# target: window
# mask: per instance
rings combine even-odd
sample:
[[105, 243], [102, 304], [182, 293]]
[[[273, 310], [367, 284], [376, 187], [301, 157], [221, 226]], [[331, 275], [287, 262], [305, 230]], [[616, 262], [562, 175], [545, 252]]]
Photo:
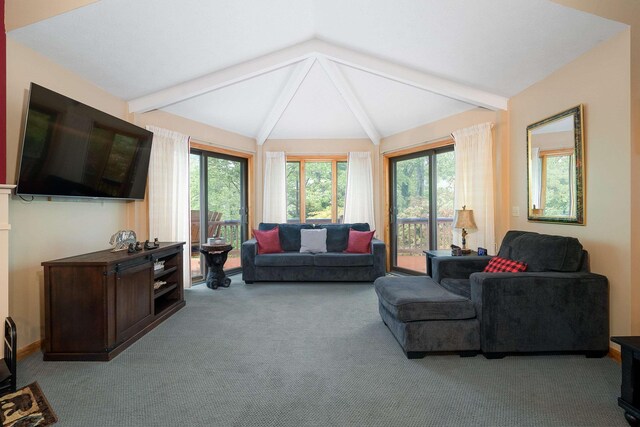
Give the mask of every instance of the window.
[[544, 209], [545, 215], [559, 217], [575, 215], [575, 204], [571, 203], [574, 199], [572, 189], [575, 188], [575, 160], [574, 149], [561, 149], [544, 151], [540, 151], [542, 178], [541, 204], [540, 208]]
[[287, 193], [287, 220], [291, 223], [329, 223], [342, 222], [344, 211], [346, 188], [347, 162], [342, 159], [333, 158], [329, 159], [308, 159], [288, 158], [286, 167]]

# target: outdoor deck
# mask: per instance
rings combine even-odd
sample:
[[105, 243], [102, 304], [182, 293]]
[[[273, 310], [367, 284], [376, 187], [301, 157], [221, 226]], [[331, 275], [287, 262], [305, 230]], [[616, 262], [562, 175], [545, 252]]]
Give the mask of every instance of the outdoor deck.
[[[425, 218], [402, 218], [397, 221], [397, 240], [398, 244], [397, 267], [423, 273], [426, 273], [426, 263], [423, 251], [428, 247], [429, 237], [429, 220]], [[214, 225], [220, 236], [224, 238], [235, 248], [230, 252], [224, 270], [240, 267], [240, 255], [241, 237], [239, 221], [230, 220], [228, 221], [215, 221]], [[448, 248], [451, 243], [452, 229], [452, 218], [437, 218], [438, 238], [438, 248]], [[192, 253], [191, 264], [192, 277], [200, 275], [200, 255], [197, 251]], [[212, 223], [208, 228], [212, 229]]]

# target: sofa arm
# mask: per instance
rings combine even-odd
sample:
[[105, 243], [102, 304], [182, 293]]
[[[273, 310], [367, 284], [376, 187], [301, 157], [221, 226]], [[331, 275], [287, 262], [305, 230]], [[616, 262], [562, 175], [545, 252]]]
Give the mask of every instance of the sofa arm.
[[442, 257], [435, 257], [431, 259], [432, 271], [432, 279], [437, 283], [446, 278], [459, 279], [468, 279], [471, 274], [483, 271], [488, 263], [493, 257], [491, 256], [446, 256]]
[[609, 333], [609, 308], [608, 281], [605, 276], [584, 272], [567, 273], [551, 272], [526, 272], [522, 273], [475, 273], [470, 276], [471, 295], [481, 326], [481, 339], [482, 351], [490, 353], [566, 351], [604, 352], [608, 351]]
[[257, 242], [255, 238], [252, 238], [242, 243], [241, 248], [241, 258], [242, 274], [242, 278], [245, 282], [250, 283], [255, 280], [255, 259], [257, 252]]
[[373, 238], [371, 244], [372, 253], [374, 258], [373, 264], [374, 268], [374, 277], [382, 277], [386, 275], [386, 247], [384, 242], [378, 239]]

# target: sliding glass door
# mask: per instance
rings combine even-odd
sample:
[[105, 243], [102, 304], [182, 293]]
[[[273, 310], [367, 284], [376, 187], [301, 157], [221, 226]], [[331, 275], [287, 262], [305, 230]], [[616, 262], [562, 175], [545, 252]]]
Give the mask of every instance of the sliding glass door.
[[225, 272], [232, 273], [240, 270], [240, 245], [247, 237], [247, 159], [200, 150], [192, 149], [190, 159], [190, 193], [191, 215], [191, 270], [192, 282], [202, 281], [206, 275], [206, 265], [202, 256], [199, 251], [199, 245], [210, 237], [222, 237], [235, 248], [229, 253], [225, 268]]
[[452, 146], [392, 158], [390, 164], [391, 204], [389, 213], [391, 236], [391, 269], [411, 273], [426, 273], [426, 263], [423, 251], [431, 249], [448, 249], [452, 242], [452, 223], [454, 211], [454, 196], [455, 160]]

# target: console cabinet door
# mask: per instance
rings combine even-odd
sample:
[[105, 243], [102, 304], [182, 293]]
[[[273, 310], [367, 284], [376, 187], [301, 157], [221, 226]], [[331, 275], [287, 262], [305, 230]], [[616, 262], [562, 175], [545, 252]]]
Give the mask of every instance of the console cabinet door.
[[115, 294], [116, 330], [116, 342], [120, 343], [136, 334], [151, 322], [153, 318], [153, 266], [151, 262], [144, 263], [128, 267], [118, 267], [116, 274]]
[[104, 269], [91, 266], [53, 266], [45, 269], [45, 288], [46, 352], [71, 354], [78, 353], [97, 353], [104, 352], [107, 344], [104, 334], [105, 328], [105, 304], [103, 299], [105, 279]]

